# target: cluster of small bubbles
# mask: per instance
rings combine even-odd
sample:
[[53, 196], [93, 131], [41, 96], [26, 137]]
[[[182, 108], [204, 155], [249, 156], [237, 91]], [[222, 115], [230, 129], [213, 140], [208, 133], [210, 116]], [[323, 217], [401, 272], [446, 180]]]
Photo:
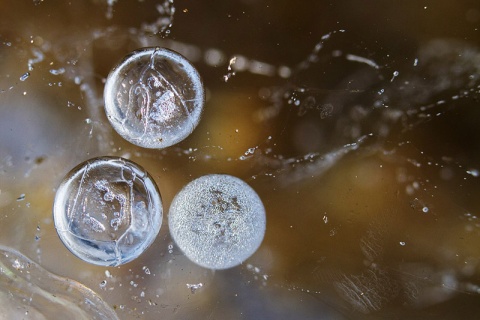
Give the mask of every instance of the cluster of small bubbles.
[[470, 224], [465, 225], [465, 229], [467, 232], [471, 232], [472, 231], [476, 228], [480, 228], [480, 224], [479, 220], [477, 216], [470, 213], [471, 212], [467, 212], [465, 213], [463, 218], [467, 220]]
[[266, 274], [261, 274], [261, 269], [258, 267], [254, 266], [251, 264], [247, 264], [246, 268], [249, 271], [254, 275], [254, 280], [258, 281], [258, 280], [262, 281], [262, 285], [267, 285], [267, 281], [269, 276]]
[[150, 275], [151, 273], [149, 268], [145, 266], [143, 266], [142, 270], [146, 273], [144, 274]]
[[183, 140], [193, 132], [200, 120], [205, 100], [205, 94], [202, 81], [198, 72], [188, 60], [176, 52], [162, 48], [145, 48], [133, 52], [126, 56], [112, 71], [107, 78], [104, 91], [105, 109], [107, 117], [115, 130], [126, 140], [141, 147], [159, 149], [173, 145]]
[[49, 72], [53, 75], [60, 75], [64, 73], [65, 73], [65, 68], [61, 68], [57, 69], [50, 69]]
[[261, 244], [265, 233], [266, 221], [265, 211], [262, 201], [253, 189], [243, 181], [235, 177], [227, 175], [211, 174], [199, 178], [186, 185], [175, 197], [172, 202], [169, 213], [169, 222], [170, 232], [175, 242], [190, 260], [201, 266], [212, 269], [226, 269], [239, 265], [253, 254]]
[[407, 185], [405, 188], [405, 190], [408, 195], [413, 195], [417, 189], [418, 191], [420, 187], [420, 186], [419, 182], [415, 181], [411, 182], [413, 183]]
[[18, 259], [15, 259], [13, 263], [12, 262], [12, 267], [16, 269], [16, 270], [23, 269], [24, 267], [24, 265], [20, 263]]
[[126, 263], [136, 258], [153, 242], [161, 227], [163, 213], [161, 196], [155, 183], [146, 171], [136, 164], [123, 158], [101, 157], [86, 161], [73, 169], [65, 178], [58, 189], [55, 198], [53, 210], [53, 216], [57, 233], [64, 244], [71, 252], [84, 261], [94, 264], [108, 266], [115, 266]]
[[473, 169], [466, 171], [466, 173], [474, 177], [479, 177], [480, 175], [479, 171], [476, 169]]

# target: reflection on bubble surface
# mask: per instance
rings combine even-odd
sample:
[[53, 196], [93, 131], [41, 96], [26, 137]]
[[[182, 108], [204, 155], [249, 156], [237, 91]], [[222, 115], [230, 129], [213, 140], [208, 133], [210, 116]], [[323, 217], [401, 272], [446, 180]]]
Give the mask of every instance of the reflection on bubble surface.
[[146, 48], [130, 53], [109, 75], [104, 89], [105, 108], [107, 116], [113, 127], [123, 138], [136, 145], [147, 148], [164, 148], [175, 144], [186, 138], [196, 127], [200, 119], [205, 98], [202, 81], [194, 66], [185, 58], [172, 50], [161, 48]]
[[31, 260], [11, 248], [0, 246], [0, 307], [2, 314], [2, 319], [118, 319], [115, 313], [95, 292], [75, 281], [57, 276], [47, 271]]
[[227, 175], [212, 174], [196, 179], [183, 188], [173, 200], [169, 213], [169, 225], [172, 236], [182, 251], [193, 261], [202, 266], [213, 269], [224, 269], [236, 266], [253, 254], [260, 245], [264, 236], [266, 223], [265, 212], [262, 202], [253, 189], [240, 179]]
[[154, 240], [161, 227], [163, 211], [160, 194], [155, 184], [146, 171], [134, 163], [125, 159], [119, 158], [102, 157], [86, 161], [75, 168], [68, 174], [60, 186], [56, 194], [53, 213], [57, 232], [67, 248], [78, 257], [90, 263], [101, 265], [118, 265], [131, 261], [141, 254]]

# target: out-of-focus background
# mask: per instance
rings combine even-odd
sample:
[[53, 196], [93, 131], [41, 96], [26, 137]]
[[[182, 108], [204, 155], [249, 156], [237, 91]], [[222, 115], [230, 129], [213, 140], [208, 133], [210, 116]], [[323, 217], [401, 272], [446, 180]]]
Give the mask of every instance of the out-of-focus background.
[[[74, 314], [88, 318], [155, 319], [474, 319], [480, 314], [480, 180], [480, 72], [480, 5], [475, 1], [272, 1], [264, 0], [212, 1], [87, 0], [83, 1], [37, 0], [0, 0], [0, 240], [2, 255], [0, 265], [0, 304], [8, 317], [41, 319], [49, 315]], [[95, 267], [73, 256], [61, 243], [52, 224], [52, 205], [56, 189], [68, 171], [84, 160], [101, 155], [122, 156], [141, 164], [157, 182], [164, 202], [164, 222], [158, 238], [148, 250], [133, 262], [117, 267]], [[108, 72], [130, 51], [147, 46], [163, 46], [180, 52], [196, 66], [204, 80], [208, 100], [199, 126], [185, 141], [164, 150], [144, 150], [121, 139], [110, 127], [103, 110], [103, 85]], [[188, 182], [207, 173], [226, 173], [242, 178], [257, 191], [267, 211], [267, 231], [260, 249], [239, 267], [216, 272], [196, 266], [185, 257], [170, 238], [167, 221], [169, 204], [176, 193]]]

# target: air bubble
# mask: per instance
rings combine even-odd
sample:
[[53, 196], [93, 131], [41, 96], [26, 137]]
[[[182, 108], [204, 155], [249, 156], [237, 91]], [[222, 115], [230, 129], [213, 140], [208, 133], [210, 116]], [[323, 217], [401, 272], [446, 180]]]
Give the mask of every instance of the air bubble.
[[133, 52], [126, 56], [121, 63], [114, 68], [107, 78], [104, 93], [106, 115], [115, 130], [126, 140], [140, 147], [160, 149], [176, 144], [189, 136], [199, 123], [205, 100], [205, 95], [202, 81], [195, 67], [185, 58], [176, 52], [162, 48], [145, 48]]
[[161, 227], [163, 213], [161, 196], [153, 180], [145, 170], [136, 164], [126, 159], [110, 157], [102, 157], [89, 160], [79, 165], [67, 174], [57, 191], [53, 209], [53, 215], [57, 232], [64, 245], [74, 254], [81, 259], [92, 264], [107, 266], [115, 266], [126, 263], [138, 257], [153, 242]]
[[233, 176], [212, 174], [198, 178], [187, 185], [175, 196], [169, 211], [169, 225], [171, 234], [176, 243], [189, 259], [201, 266], [212, 269], [224, 269], [237, 266], [251, 256], [259, 247], [263, 239], [266, 226], [265, 210], [261, 200], [254, 190], [243, 181]]
[[28, 72], [24, 73], [20, 78], [19, 77], [20, 81], [24, 81], [27, 80], [30, 75], [30, 74], [31, 73]]

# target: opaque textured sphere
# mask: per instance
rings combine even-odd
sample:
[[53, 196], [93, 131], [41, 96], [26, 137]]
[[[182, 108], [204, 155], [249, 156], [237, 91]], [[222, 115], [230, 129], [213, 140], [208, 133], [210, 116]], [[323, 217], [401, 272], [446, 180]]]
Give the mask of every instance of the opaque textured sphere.
[[266, 220], [265, 210], [261, 200], [255, 191], [246, 183], [240, 179], [229, 175], [211, 174], [199, 178], [189, 183], [175, 196], [169, 211], [169, 221], [170, 233], [178, 246], [190, 260], [201, 266], [212, 269], [224, 269], [233, 267], [238, 265], [251, 256], [259, 247], [265, 234]]

